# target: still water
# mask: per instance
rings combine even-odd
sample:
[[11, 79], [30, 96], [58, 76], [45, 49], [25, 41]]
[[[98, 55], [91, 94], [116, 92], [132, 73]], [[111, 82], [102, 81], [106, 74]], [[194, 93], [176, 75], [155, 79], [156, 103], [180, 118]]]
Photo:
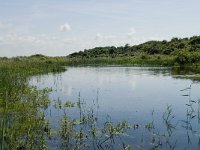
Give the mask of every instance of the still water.
[[[102, 134], [100, 140], [87, 137], [89, 139], [84, 146], [79, 143], [79, 149], [200, 149], [200, 114], [199, 110], [200, 84], [189, 79], [179, 78], [171, 74], [171, 70], [167, 68], [111, 67], [69, 67], [66, 72], [59, 74], [52, 74], [33, 77], [30, 82], [31, 85], [35, 85], [40, 88], [48, 87], [53, 89], [49, 96], [52, 101], [50, 106], [44, 110], [47, 119], [49, 119], [49, 125], [53, 131], [60, 131], [61, 119], [65, 116], [72, 119], [76, 119], [80, 117], [80, 108], [74, 107], [65, 109], [58, 106], [64, 104], [68, 101], [76, 103], [79, 102], [84, 105], [84, 113], [95, 115], [95, 128], [103, 128], [108, 120], [115, 125], [120, 122], [126, 121], [129, 127], [123, 131], [123, 134], [120, 133], [110, 139], [108, 134]], [[48, 141], [49, 149], [64, 148], [62, 142], [62, 138], [56, 135], [52, 139]], [[73, 140], [68, 148], [73, 149], [74, 142]], [[89, 130], [88, 128], [84, 127], [84, 130]], [[81, 128], [79, 124], [78, 130]], [[56, 108], [56, 103], [58, 104]]]

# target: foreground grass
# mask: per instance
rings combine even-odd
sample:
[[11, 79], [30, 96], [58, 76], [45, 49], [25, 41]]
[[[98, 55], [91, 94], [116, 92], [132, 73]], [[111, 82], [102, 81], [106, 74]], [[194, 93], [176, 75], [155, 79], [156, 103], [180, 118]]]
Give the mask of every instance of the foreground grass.
[[34, 56], [29, 58], [25, 57], [12, 58], [10, 59], [4, 58], [0, 59], [0, 149], [46, 149], [46, 144], [45, 142], [48, 137], [48, 124], [42, 111], [42, 110], [46, 108], [50, 102], [48, 98], [49, 89], [38, 90], [36, 87], [32, 87], [28, 85], [28, 77], [39, 74], [45, 74], [51, 72], [60, 72], [65, 71], [64, 62], [60, 59], [54, 59], [46, 57], [40, 56], [39, 58]]

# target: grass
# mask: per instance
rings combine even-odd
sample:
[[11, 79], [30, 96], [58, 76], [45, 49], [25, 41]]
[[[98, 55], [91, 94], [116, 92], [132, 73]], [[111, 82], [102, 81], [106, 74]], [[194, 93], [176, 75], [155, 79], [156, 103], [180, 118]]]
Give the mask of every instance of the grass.
[[[161, 66], [166, 67], [192, 67], [197, 69], [195, 70], [200, 70], [200, 62], [198, 61], [194, 61], [188, 54], [186, 58], [181, 55], [180, 57], [179, 57], [175, 55], [163, 55], [161, 54], [149, 55], [145, 53], [141, 53], [141, 54], [133, 56], [127, 56], [105, 57], [68, 57], [70, 56], [62, 57], [49, 57], [42, 55], [39, 54], [33, 55], [29, 57], [24, 57], [4, 58], [0, 58], [0, 69], [3, 68], [9, 68], [18, 72], [22, 70], [26, 70], [23, 72], [29, 75], [45, 73], [52, 72], [56, 72], [63, 71], [65, 70], [64, 66], [83, 66], [92, 65], [96, 66], [96, 65], [100, 66], [113, 65], [134, 66], [146, 66], [157, 67]], [[183, 60], [184, 58], [184, 64], [183, 62], [182, 64]]]
[[156, 55], [141, 55], [139, 56], [132, 56], [114, 57], [106, 57], [88, 58], [68, 58], [68, 64], [73, 65], [116, 65], [133, 66], [173, 66], [175, 63], [175, 57], [170, 56]]
[[[7, 59], [8, 58], [0, 58], [0, 143], [1, 149], [46, 149], [47, 147], [46, 142], [50, 136], [50, 128], [43, 112], [50, 104], [50, 100], [48, 96], [51, 89], [44, 89], [40, 90], [35, 87], [31, 87], [27, 82], [30, 76], [41, 74], [54, 73], [65, 71], [67, 66], [74, 65], [123, 65], [132, 66], [136, 65], [145, 66], [176, 66], [176, 58], [171, 56], [167, 57], [160, 55], [156, 55], [152, 56], [148, 55], [142, 55], [135, 57], [131, 56], [123, 57], [102, 57], [88, 59], [84, 58], [52, 57], [48, 57], [41, 55], [36, 55], [28, 57], [19, 57]], [[120, 136], [127, 136], [125, 132], [131, 128], [134, 130], [141, 126], [137, 124], [131, 125], [124, 121], [114, 124], [109, 120], [105, 121], [103, 128], [99, 128], [96, 126], [97, 120], [93, 110], [91, 111], [83, 112], [83, 110], [80, 99], [77, 104], [68, 101], [63, 105], [60, 100], [58, 108], [63, 110], [65, 115], [61, 118], [60, 127], [60, 132], [55, 135], [60, 137], [66, 148], [82, 148], [89, 145], [92, 139], [96, 148], [100, 147], [105, 147], [113, 144], [112, 141], [117, 138], [120, 139]], [[80, 119], [69, 118], [65, 113], [66, 109], [72, 108], [74, 107], [78, 107], [80, 111]], [[188, 70], [186, 73], [198, 72], [200, 69], [198, 64], [193, 64], [193, 70], [186, 65], [184, 70]], [[167, 125], [170, 125], [169, 118], [172, 108], [168, 109], [166, 114], [170, 114], [163, 117]], [[177, 65], [171, 73], [181, 73], [182, 69], [180, 65]], [[143, 127], [153, 130], [153, 125], [148, 123]], [[122, 144], [124, 149], [130, 146]]]
[[45, 74], [51, 72], [61, 72], [66, 70], [63, 61], [60, 59], [54, 59], [46, 57], [40, 56], [34, 56], [29, 58], [25, 57], [21, 57], [8, 59], [4, 58], [0, 59], [0, 143], [1, 149], [46, 149], [46, 139], [48, 136], [48, 128], [44, 114], [40, 110], [45, 108], [49, 105], [50, 101], [48, 97], [49, 89], [38, 90], [36, 87], [32, 87], [28, 85], [28, 77], [39, 74]]
[[19, 73], [28, 76], [28, 75], [43, 74], [50, 72], [58, 72], [65, 71], [65, 67], [64, 67], [66, 64], [62, 58], [54, 58], [43, 56], [45, 57], [35, 57], [31, 56], [33, 57], [19, 57], [7, 59], [0, 59], [0, 68], [2, 71], [5, 70], [12, 70], [13, 73]]

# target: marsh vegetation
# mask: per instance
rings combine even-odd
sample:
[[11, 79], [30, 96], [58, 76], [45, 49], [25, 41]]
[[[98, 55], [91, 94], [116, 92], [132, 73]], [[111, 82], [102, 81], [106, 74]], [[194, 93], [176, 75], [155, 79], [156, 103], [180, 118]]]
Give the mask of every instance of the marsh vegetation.
[[[1, 149], [17, 149], [21, 150], [26, 149], [198, 149], [200, 145], [200, 133], [199, 129], [200, 117], [199, 82], [199, 37], [193, 37], [188, 39], [173, 39], [168, 42], [164, 41], [160, 42], [148, 42], [141, 45], [131, 47], [127, 44], [125, 47], [117, 48], [109, 47], [92, 49], [77, 53], [64, 57], [49, 57], [38, 54], [27, 57], [0, 58], [0, 143]], [[104, 65], [121, 65], [117, 67], [107, 67]], [[96, 67], [85, 66], [86, 64], [97, 65]], [[82, 65], [85, 67], [69, 67]], [[147, 66], [145, 67], [130, 67], [132, 66]]]

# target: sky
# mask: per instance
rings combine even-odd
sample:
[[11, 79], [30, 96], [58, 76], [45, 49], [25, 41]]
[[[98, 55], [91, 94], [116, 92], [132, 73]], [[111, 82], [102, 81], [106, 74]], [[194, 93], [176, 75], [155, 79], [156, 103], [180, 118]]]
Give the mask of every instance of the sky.
[[100, 46], [124, 46], [125, 44], [136, 45], [151, 40], [169, 40], [174, 37], [189, 37], [197, 35], [200, 35], [200, 8], [199, 10], [200, 0], [0, 0], [0, 57], [7, 56], [7, 57], [20, 56], [24, 56], [36, 54], [42, 54], [50, 56], [64, 56], [73, 52]]

